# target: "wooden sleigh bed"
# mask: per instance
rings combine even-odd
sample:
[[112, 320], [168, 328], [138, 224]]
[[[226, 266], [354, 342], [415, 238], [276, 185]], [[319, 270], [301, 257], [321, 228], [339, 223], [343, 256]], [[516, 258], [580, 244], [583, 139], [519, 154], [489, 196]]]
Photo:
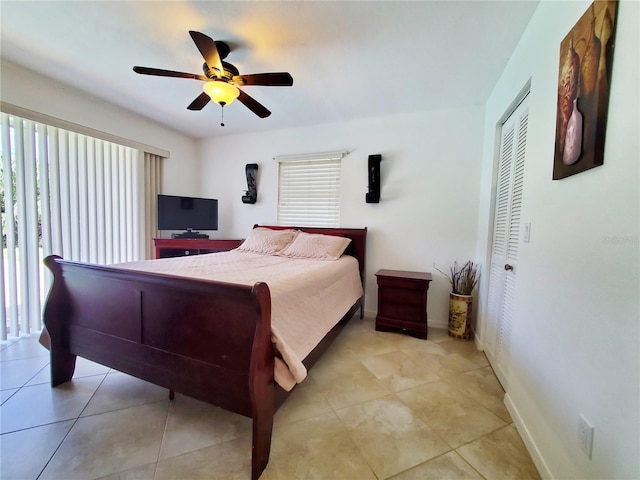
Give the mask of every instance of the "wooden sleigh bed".
[[[171, 393], [178, 392], [253, 419], [252, 479], [258, 479], [268, 463], [274, 414], [290, 394], [274, 382], [274, 362], [278, 353], [272, 344], [270, 287], [262, 281], [249, 286], [66, 261], [57, 256], [49, 256], [44, 261], [55, 277], [44, 309], [44, 328], [40, 342], [50, 349], [52, 387], [72, 379], [77, 355], [168, 389]], [[300, 227], [303, 232], [344, 236], [352, 239], [344, 254], [357, 258], [364, 290], [366, 237], [367, 229], [333, 229]], [[303, 361], [305, 368], [311, 368], [358, 309], [363, 316], [364, 294]], [[275, 230], [294, 227], [270, 227]]]

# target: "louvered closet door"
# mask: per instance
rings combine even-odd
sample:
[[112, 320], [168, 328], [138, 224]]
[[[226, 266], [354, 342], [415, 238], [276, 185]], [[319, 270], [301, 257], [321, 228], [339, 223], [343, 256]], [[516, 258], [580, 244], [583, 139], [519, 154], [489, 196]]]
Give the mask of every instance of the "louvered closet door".
[[518, 253], [521, 225], [521, 215], [528, 116], [528, 97], [526, 97], [506, 121], [502, 128], [494, 220], [494, 227], [489, 280], [486, 335], [486, 353], [501, 383], [506, 391], [509, 365], [511, 332], [515, 318], [513, 306], [516, 286]]

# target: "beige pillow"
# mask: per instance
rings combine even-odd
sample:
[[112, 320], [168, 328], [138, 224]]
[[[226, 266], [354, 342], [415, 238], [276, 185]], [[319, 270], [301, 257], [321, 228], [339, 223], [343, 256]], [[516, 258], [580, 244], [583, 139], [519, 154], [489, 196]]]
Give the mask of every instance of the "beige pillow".
[[296, 236], [297, 231], [290, 229], [276, 230], [260, 227], [256, 227], [251, 231], [249, 235], [241, 245], [236, 250], [241, 251], [271, 255], [276, 254], [286, 247]]
[[277, 255], [295, 258], [303, 258], [327, 260], [337, 260], [343, 253], [351, 241], [350, 238], [340, 236], [317, 234], [311, 234], [303, 232], [299, 232], [292, 242]]

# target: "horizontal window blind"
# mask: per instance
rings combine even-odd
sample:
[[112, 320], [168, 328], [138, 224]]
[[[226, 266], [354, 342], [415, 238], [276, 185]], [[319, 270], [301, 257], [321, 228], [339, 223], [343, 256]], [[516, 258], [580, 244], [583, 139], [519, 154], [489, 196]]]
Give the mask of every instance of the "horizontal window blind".
[[324, 153], [295, 156], [282, 156], [274, 158], [279, 162], [278, 208], [277, 221], [280, 225], [340, 227], [340, 201], [341, 161], [347, 152], [330, 152]]

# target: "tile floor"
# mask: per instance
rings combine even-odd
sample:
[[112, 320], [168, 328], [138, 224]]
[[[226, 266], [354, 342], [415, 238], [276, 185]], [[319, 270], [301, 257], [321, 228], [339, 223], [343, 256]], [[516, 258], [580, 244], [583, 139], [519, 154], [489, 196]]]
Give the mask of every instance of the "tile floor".
[[[475, 479], [540, 479], [502, 401], [503, 393], [483, 353], [476, 350], [474, 343], [450, 340], [443, 330], [430, 329], [427, 342], [400, 334], [375, 332], [372, 319], [354, 319], [276, 415], [270, 462], [261, 480], [324, 479], [385, 479], [404, 480], [456, 478]], [[36, 338], [25, 338], [1, 348], [0, 477], [4, 480], [55, 479], [154, 480], [177, 479], [246, 479], [250, 478], [251, 420], [178, 394], [171, 403], [166, 390], [79, 358], [74, 380], [53, 390], [49, 385], [48, 352], [39, 345]]]

